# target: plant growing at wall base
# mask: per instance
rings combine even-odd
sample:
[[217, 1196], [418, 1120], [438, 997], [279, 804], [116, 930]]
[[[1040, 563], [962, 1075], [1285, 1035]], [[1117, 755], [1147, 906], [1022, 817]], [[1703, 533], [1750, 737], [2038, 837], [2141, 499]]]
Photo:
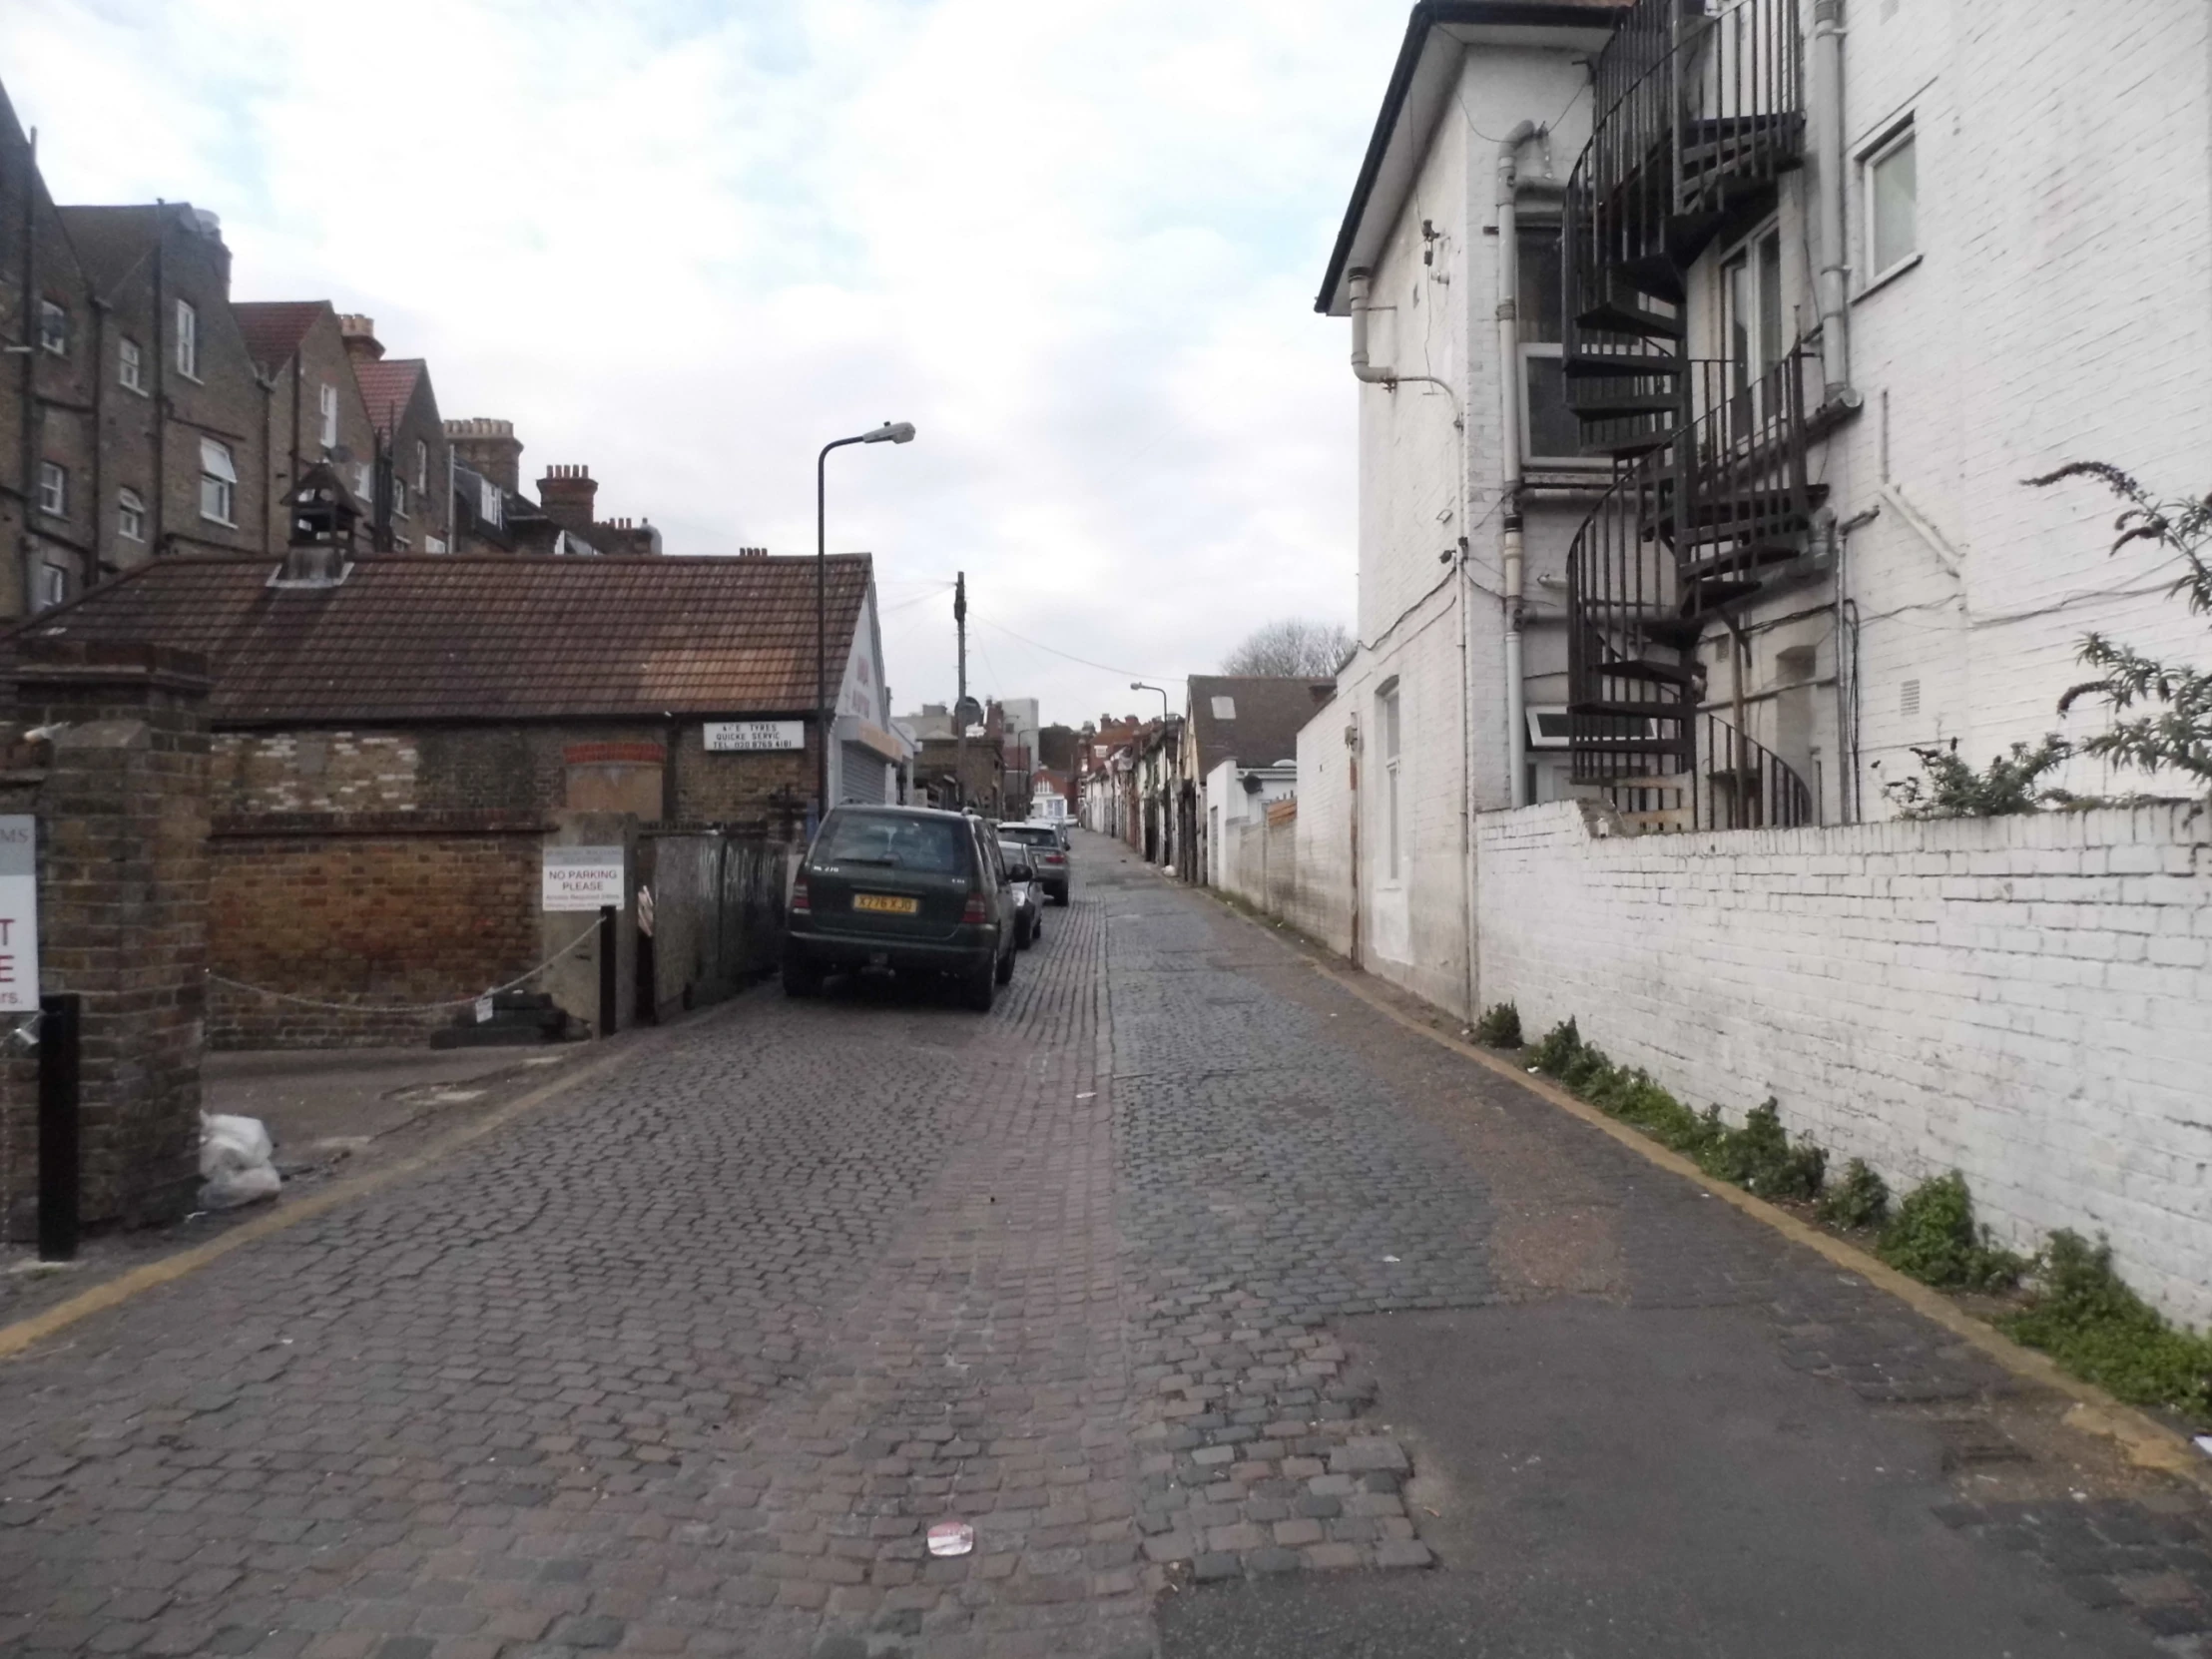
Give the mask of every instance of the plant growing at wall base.
[[1549, 1030], [1540, 1041], [1530, 1059], [1533, 1069], [1556, 1078], [1581, 1050], [1582, 1045], [1575, 1020], [1570, 1017]]
[[2175, 1328], [2124, 1284], [2113, 1271], [2109, 1244], [2101, 1237], [2094, 1246], [2069, 1230], [2052, 1233], [2043, 1252], [2033, 1301], [2027, 1309], [1998, 1323], [2020, 1343], [2050, 1353], [2064, 1368], [2132, 1403], [2170, 1407], [2201, 1423], [2212, 1421], [2212, 1338]]
[[2073, 751], [2069, 743], [2053, 733], [2033, 747], [2015, 742], [2007, 754], [1993, 757], [1985, 771], [1977, 772], [1958, 757], [1956, 738], [1946, 747], [1914, 747], [1911, 752], [1924, 770], [1922, 775], [1884, 783], [1883, 792], [1899, 809], [1901, 817], [1910, 820], [1980, 818], [2026, 814], [2069, 802], [2066, 792], [2042, 785], [2043, 777], [2063, 764]]
[[1820, 1218], [1832, 1226], [1848, 1229], [1863, 1229], [1885, 1225], [1889, 1217], [1890, 1195], [1884, 1179], [1862, 1159], [1853, 1158], [1847, 1165], [1841, 1177], [1828, 1183], [1819, 1207]]
[[2014, 1287], [2031, 1266], [2027, 1260], [1991, 1244], [1987, 1229], [1975, 1225], [1971, 1199], [1963, 1176], [1955, 1170], [1925, 1182], [1906, 1196], [1880, 1238], [1876, 1253], [1884, 1262], [1918, 1280], [1940, 1289], [1991, 1291]]
[[[2096, 676], [2068, 688], [2057, 705], [2062, 716], [2084, 701], [2102, 704], [2114, 719], [2106, 729], [2079, 742], [2080, 753], [2148, 773], [2176, 771], [2190, 778], [2200, 792], [2212, 792], [2212, 671], [2183, 664], [2168, 664], [2093, 632], [2081, 639], [2076, 658]], [[2114, 555], [2141, 541], [2164, 550], [2185, 567], [2168, 592], [2184, 598], [2192, 614], [2212, 614], [2212, 566], [2205, 554], [2212, 537], [2212, 496], [2161, 500], [2121, 469], [2102, 462], [2075, 462], [2026, 483], [2043, 488], [2074, 478], [2094, 478], [2125, 503], [2114, 523]]]
[[1495, 1004], [1483, 1011], [1473, 1029], [1475, 1040], [1483, 1045], [1502, 1048], [1519, 1048], [1524, 1041], [1520, 1018], [1515, 1004], [1509, 1001]]
[[1704, 1161], [1709, 1172], [1743, 1187], [1761, 1197], [1773, 1199], [1811, 1199], [1821, 1191], [1827, 1159], [1826, 1151], [1808, 1143], [1791, 1144], [1779, 1117], [1779, 1103], [1773, 1096], [1749, 1113], [1741, 1129], [1720, 1129]]

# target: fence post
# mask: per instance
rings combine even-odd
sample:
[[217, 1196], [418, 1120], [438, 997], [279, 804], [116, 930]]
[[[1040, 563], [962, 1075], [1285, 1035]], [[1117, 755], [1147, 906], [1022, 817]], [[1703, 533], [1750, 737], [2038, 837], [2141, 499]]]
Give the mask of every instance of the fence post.
[[618, 911], [614, 905], [603, 905], [600, 910], [599, 965], [599, 1038], [612, 1037], [618, 1025], [619, 951]]
[[70, 1262], [76, 1258], [80, 1231], [81, 1166], [80, 1065], [81, 1042], [79, 994], [42, 996], [39, 1027], [38, 1212], [38, 1247], [41, 1262]]

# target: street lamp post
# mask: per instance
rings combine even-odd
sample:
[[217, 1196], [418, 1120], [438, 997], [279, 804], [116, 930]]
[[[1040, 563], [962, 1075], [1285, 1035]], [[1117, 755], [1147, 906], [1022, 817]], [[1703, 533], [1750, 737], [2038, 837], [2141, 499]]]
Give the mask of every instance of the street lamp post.
[[1131, 683], [1130, 690], [1151, 690], [1161, 696], [1163, 704], [1163, 723], [1170, 718], [1170, 707], [1168, 694], [1164, 688], [1140, 681]]
[[830, 451], [847, 445], [886, 442], [901, 444], [912, 441], [916, 430], [910, 422], [887, 422], [870, 431], [826, 444], [818, 456], [817, 675], [816, 717], [817, 721], [817, 767], [816, 822], [818, 827], [828, 812], [829, 752], [831, 725], [827, 672], [827, 597], [826, 464]]

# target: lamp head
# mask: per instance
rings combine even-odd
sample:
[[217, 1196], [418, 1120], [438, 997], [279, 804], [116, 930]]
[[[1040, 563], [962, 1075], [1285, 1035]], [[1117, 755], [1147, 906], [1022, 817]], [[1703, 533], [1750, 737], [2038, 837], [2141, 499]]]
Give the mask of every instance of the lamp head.
[[862, 441], [866, 443], [890, 442], [901, 444], [912, 441], [915, 435], [915, 428], [911, 422], [887, 422], [863, 436]]

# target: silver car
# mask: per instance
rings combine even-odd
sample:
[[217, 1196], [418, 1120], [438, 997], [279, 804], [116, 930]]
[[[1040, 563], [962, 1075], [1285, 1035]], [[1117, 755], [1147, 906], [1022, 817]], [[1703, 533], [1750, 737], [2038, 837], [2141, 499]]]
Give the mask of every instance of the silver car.
[[1043, 894], [1037, 871], [1032, 861], [1035, 849], [1022, 841], [1001, 839], [1000, 849], [1011, 884], [1011, 895], [1014, 905], [1014, 939], [1017, 949], [1027, 949], [1041, 937]]

